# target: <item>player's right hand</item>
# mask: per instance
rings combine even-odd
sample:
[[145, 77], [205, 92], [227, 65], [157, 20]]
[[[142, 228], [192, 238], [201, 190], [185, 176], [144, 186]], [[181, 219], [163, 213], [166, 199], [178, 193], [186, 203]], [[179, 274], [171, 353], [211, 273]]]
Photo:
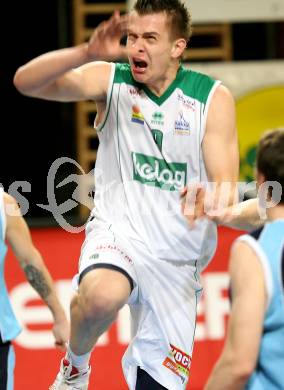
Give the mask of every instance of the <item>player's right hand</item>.
[[121, 40], [122, 36], [126, 34], [127, 30], [128, 16], [126, 15], [122, 15], [117, 11], [115, 11], [110, 19], [99, 24], [97, 28], [94, 31], [89, 41], [88, 46], [88, 56], [90, 61], [95, 60], [102, 60], [109, 61], [114, 60], [121, 59], [126, 57], [126, 50], [125, 46], [121, 45]]

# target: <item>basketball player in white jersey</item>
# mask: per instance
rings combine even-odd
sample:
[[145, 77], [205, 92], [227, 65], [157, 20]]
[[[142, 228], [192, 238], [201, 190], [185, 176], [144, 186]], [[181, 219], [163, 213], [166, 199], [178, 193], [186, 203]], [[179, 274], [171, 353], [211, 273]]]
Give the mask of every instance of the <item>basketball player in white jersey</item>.
[[[98, 111], [95, 123], [100, 142], [96, 164], [96, 176], [95, 207], [87, 227], [79, 264], [78, 293], [71, 303], [71, 336], [68, 353], [61, 363], [60, 371], [51, 389], [87, 389], [90, 371], [89, 360], [91, 352], [98, 338], [114, 321], [120, 308], [128, 302], [131, 311], [133, 338], [123, 359], [124, 374], [130, 390], [185, 389], [188, 380], [193, 348], [196, 319], [196, 308], [202, 289], [199, 278], [200, 272], [212, 258], [216, 245], [216, 226], [212, 220], [199, 220], [191, 228], [180, 210], [180, 190], [196, 183], [216, 182], [217, 191], [223, 181], [232, 183], [232, 194], [238, 177], [239, 162], [234, 100], [226, 87], [208, 76], [185, 69], [180, 62], [191, 33], [191, 24], [189, 12], [180, 0], [138, 0], [129, 16], [121, 16], [116, 12], [111, 19], [97, 27], [88, 43], [48, 53], [36, 58], [18, 69], [13, 82], [19, 91], [28, 96], [59, 101], [94, 100]], [[126, 50], [130, 64], [115, 64], [107, 61], [124, 57]], [[121, 36], [127, 32], [127, 48], [120, 45]]]

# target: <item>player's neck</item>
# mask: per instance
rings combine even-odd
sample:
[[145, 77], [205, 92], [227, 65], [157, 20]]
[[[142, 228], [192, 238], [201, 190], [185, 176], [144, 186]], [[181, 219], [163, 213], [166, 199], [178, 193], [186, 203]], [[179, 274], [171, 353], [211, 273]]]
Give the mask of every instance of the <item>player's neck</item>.
[[176, 78], [178, 71], [180, 67], [180, 63], [175, 63], [173, 64], [168, 69], [166, 73], [165, 73], [160, 77], [152, 82], [147, 83], [147, 87], [157, 96], [161, 96], [168, 88]]
[[269, 220], [271, 221], [279, 219], [284, 219], [284, 204], [278, 204], [278, 205], [269, 209], [267, 209], [267, 215]]

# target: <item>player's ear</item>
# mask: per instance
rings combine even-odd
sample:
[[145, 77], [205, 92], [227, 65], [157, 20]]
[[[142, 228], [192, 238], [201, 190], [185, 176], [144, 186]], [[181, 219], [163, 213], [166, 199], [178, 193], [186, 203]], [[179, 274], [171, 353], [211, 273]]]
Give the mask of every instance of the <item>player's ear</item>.
[[171, 53], [173, 58], [180, 58], [182, 55], [187, 45], [187, 43], [185, 39], [184, 38], [180, 38], [176, 40], [175, 40], [173, 44]]

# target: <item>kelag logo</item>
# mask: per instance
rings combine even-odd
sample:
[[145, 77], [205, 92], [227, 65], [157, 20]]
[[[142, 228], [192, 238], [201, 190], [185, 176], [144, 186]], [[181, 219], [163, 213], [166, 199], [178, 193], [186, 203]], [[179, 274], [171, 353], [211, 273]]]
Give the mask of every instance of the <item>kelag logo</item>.
[[155, 157], [133, 152], [132, 154], [133, 166], [133, 179], [147, 185], [158, 187], [164, 190], [173, 191], [177, 191], [184, 187], [186, 183], [187, 169], [187, 163], [179, 163], [175, 162], [169, 163], [162, 159], [159, 159]]

